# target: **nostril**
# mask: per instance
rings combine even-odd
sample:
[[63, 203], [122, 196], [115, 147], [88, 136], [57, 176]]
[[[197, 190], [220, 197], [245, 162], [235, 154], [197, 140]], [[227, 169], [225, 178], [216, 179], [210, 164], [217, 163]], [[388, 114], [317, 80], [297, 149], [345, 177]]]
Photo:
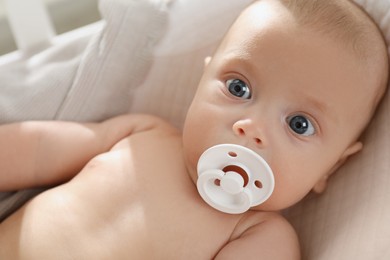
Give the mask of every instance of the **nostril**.
[[245, 131], [241, 128], [238, 128], [238, 131], [239, 135], [245, 135]]
[[261, 144], [261, 139], [257, 138], [254, 138], [254, 140], [257, 144]]

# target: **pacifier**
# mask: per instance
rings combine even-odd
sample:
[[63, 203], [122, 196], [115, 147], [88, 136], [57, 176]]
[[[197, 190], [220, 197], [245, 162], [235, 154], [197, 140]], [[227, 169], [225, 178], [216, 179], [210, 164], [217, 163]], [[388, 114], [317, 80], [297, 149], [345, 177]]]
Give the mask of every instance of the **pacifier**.
[[198, 163], [197, 168], [198, 175], [197, 186], [198, 191], [204, 201], [214, 208], [225, 213], [235, 214], [244, 213], [251, 207], [259, 205], [267, 200], [272, 194], [274, 187], [274, 177], [271, 169], [265, 160], [259, 155], [253, 151], [243, 146], [231, 144], [220, 144], [207, 149], [201, 156]]

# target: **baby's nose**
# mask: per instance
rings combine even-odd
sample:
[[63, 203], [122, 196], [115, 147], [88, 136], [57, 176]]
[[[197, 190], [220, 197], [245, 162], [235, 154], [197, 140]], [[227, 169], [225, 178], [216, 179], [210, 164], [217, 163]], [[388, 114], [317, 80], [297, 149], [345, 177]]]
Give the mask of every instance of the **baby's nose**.
[[262, 135], [261, 137], [261, 132], [258, 126], [250, 119], [246, 119], [244, 120], [240, 120], [234, 123], [232, 129], [233, 127], [233, 132], [238, 136], [243, 137], [248, 139], [248, 141], [252, 141], [256, 143], [256, 145], [262, 145], [264, 141]]

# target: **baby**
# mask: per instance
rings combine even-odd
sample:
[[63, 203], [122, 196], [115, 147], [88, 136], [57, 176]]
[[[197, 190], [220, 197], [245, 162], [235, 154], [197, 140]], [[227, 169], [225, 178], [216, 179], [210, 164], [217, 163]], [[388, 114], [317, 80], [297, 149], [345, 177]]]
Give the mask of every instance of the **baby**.
[[[300, 259], [298, 238], [290, 225], [278, 212], [296, 203], [312, 190], [319, 193], [325, 189], [328, 178], [348, 157], [362, 149], [362, 144], [358, 139], [371, 117], [385, 90], [388, 71], [386, 47], [378, 29], [363, 11], [346, 0], [261, 0], [253, 3], [239, 16], [226, 35], [212, 58], [206, 59], [205, 71], [190, 109], [182, 133], [161, 119], [146, 115], [123, 115], [98, 123], [46, 122], [25, 122], [0, 126], [0, 159], [1, 163], [0, 190], [6, 191], [30, 187], [59, 185], [40, 194], [0, 224], [0, 259]], [[251, 149], [265, 159], [273, 170], [276, 187], [268, 200], [242, 214], [227, 214], [210, 207], [200, 196], [197, 189], [197, 163], [202, 153], [212, 146], [225, 143], [241, 145]]]

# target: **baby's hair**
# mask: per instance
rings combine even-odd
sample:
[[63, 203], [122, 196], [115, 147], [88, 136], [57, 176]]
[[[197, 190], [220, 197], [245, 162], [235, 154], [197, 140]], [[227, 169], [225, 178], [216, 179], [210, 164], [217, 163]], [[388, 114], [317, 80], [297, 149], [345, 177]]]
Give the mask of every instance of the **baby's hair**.
[[368, 58], [371, 54], [367, 47], [374, 47], [370, 43], [377, 39], [382, 34], [376, 25], [365, 11], [349, 0], [280, 0], [294, 16], [298, 24], [305, 25], [318, 31], [329, 35], [341, 40], [350, 47], [362, 58]]
[[382, 33], [376, 24], [368, 14], [359, 6], [350, 0], [279, 0], [291, 13], [298, 24], [327, 35], [344, 45], [361, 59], [368, 73], [376, 74], [378, 80], [375, 84], [375, 86], [371, 86], [375, 91], [372, 97], [372, 111], [370, 111], [370, 116], [373, 114], [386, 89], [388, 80], [388, 57], [386, 44]]

